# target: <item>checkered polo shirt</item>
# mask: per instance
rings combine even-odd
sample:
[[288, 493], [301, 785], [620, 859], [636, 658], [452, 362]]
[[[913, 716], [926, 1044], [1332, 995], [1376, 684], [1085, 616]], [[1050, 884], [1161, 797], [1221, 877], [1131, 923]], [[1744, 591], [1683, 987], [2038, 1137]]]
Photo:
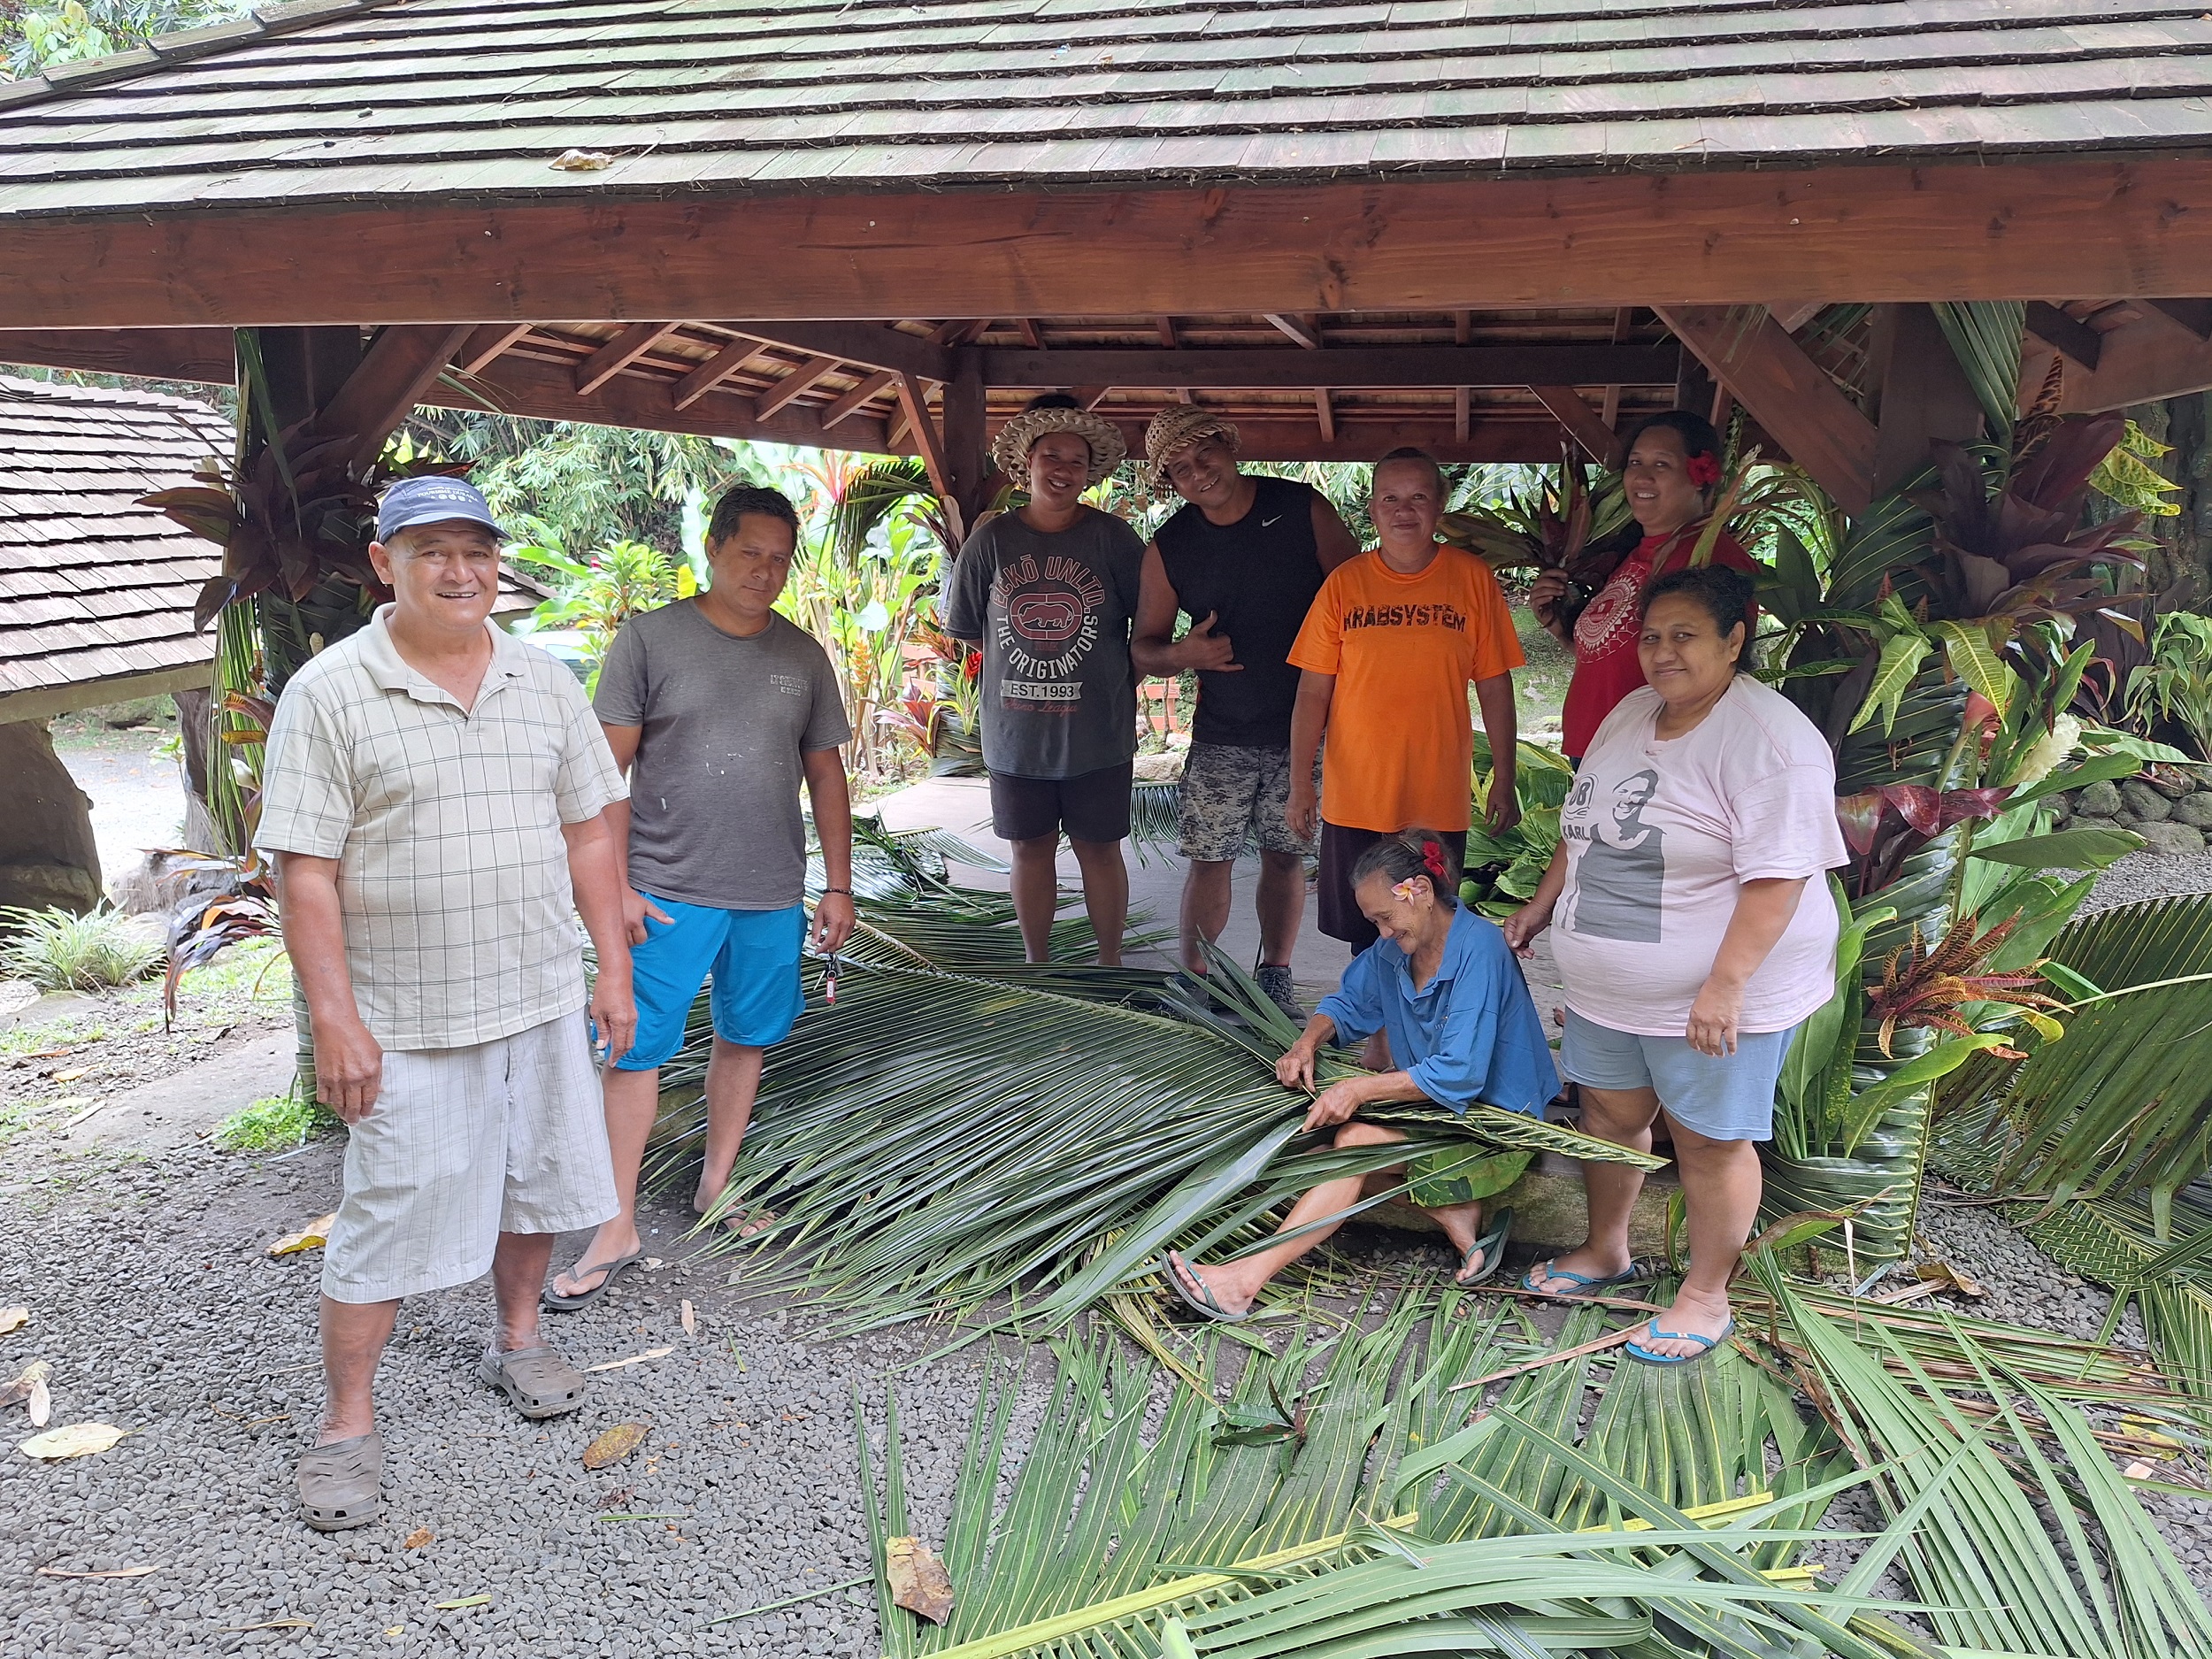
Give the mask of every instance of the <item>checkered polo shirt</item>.
[[511, 1035], [582, 1008], [586, 996], [562, 826], [588, 820], [628, 793], [595, 718], [572, 672], [549, 655], [490, 628], [495, 648], [472, 710], [403, 661], [390, 639], [386, 605], [365, 629], [320, 653], [292, 679], [277, 708], [267, 744], [258, 848], [335, 859], [349, 970], [362, 1019], [382, 1047], [400, 1050], [461, 1048]]

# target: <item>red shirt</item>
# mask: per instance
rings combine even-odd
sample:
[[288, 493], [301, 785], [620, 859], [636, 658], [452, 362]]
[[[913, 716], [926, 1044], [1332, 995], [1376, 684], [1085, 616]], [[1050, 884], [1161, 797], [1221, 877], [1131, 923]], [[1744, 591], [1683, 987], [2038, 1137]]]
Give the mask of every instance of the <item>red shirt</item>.
[[[1576, 664], [1563, 710], [1563, 748], [1568, 757], [1586, 755], [1599, 726], [1627, 695], [1646, 684], [1636, 649], [1640, 626], [1638, 605], [1642, 590], [1652, 579], [1686, 567], [1698, 539], [1694, 534], [1676, 533], [1671, 536], [1645, 536], [1593, 597], [1578, 616], [1572, 633]], [[1759, 567], [1740, 543], [1724, 533], [1715, 541], [1713, 562], [1754, 574]], [[1670, 541], [1661, 568], [1654, 568], [1655, 555]]]

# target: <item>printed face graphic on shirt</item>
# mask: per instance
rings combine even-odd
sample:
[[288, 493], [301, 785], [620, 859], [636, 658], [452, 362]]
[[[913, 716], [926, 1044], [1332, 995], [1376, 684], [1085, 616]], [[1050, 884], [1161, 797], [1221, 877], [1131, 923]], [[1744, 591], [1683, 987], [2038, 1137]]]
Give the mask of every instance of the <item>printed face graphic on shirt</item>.
[[994, 583], [993, 607], [1001, 664], [999, 691], [1003, 706], [1041, 712], [1071, 712], [1082, 698], [1081, 665], [1097, 641], [1105, 587], [1086, 562], [1056, 554], [1040, 559], [1025, 553], [1003, 565]]
[[1615, 781], [1599, 811], [1597, 780], [1586, 770], [1578, 775], [1562, 815], [1562, 835], [1582, 844], [1576, 872], [1576, 898], [1563, 925], [1567, 930], [1584, 936], [1657, 943], [1662, 940], [1662, 897], [1665, 872], [1663, 829], [1645, 821], [1643, 814], [1659, 791], [1657, 772], [1647, 769]]

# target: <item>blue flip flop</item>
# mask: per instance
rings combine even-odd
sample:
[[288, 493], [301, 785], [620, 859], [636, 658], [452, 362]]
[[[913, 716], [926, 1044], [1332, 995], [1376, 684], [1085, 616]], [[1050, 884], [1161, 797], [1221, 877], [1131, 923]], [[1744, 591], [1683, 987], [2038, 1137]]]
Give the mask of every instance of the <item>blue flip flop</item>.
[[1172, 1258], [1175, 1253], [1168, 1251], [1158, 1259], [1157, 1271], [1172, 1291], [1192, 1310], [1209, 1321], [1217, 1323], [1240, 1323], [1250, 1319], [1251, 1312], [1232, 1313], [1223, 1308], [1202, 1278], [1195, 1277], [1200, 1289], [1194, 1294], [1174, 1270]]
[[1647, 1323], [1647, 1331], [1653, 1340], [1688, 1340], [1700, 1345], [1699, 1351], [1689, 1355], [1661, 1356], [1644, 1348], [1633, 1339], [1624, 1345], [1626, 1353], [1633, 1359], [1646, 1364], [1656, 1366], [1680, 1366], [1702, 1361], [1732, 1335], [1736, 1326], [1732, 1317], [1717, 1337], [1708, 1337], [1698, 1333], [1663, 1332], [1657, 1328], [1655, 1318]]
[[[1614, 1286], [1636, 1280], [1644, 1277], [1633, 1264], [1620, 1273], [1601, 1277], [1586, 1276], [1555, 1267], [1555, 1258], [1536, 1264], [1523, 1277], [1520, 1287], [1525, 1291], [1561, 1302], [1569, 1302], [1596, 1294]], [[1540, 1279], [1557, 1279], [1569, 1280], [1578, 1287], [1574, 1291], [1566, 1293], [1543, 1290], [1536, 1281]]]

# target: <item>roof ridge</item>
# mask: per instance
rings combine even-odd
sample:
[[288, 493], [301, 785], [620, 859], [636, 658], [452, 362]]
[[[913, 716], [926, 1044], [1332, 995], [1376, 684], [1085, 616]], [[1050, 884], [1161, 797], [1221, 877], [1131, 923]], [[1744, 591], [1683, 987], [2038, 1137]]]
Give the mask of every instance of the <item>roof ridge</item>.
[[215, 405], [191, 397], [132, 388], [90, 387], [72, 381], [45, 380], [0, 373], [0, 393], [12, 401], [34, 401], [153, 408], [203, 414], [229, 425], [231, 420]]
[[145, 45], [98, 58], [48, 66], [41, 74], [12, 81], [0, 81], [0, 108], [7, 108], [134, 78], [139, 74], [229, 49], [234, 45], [282, 35], [326, 19], [408, 4], [406, 0], [283, 0], [279, 4], [251, 7], [244, 18], [153, 37]]

